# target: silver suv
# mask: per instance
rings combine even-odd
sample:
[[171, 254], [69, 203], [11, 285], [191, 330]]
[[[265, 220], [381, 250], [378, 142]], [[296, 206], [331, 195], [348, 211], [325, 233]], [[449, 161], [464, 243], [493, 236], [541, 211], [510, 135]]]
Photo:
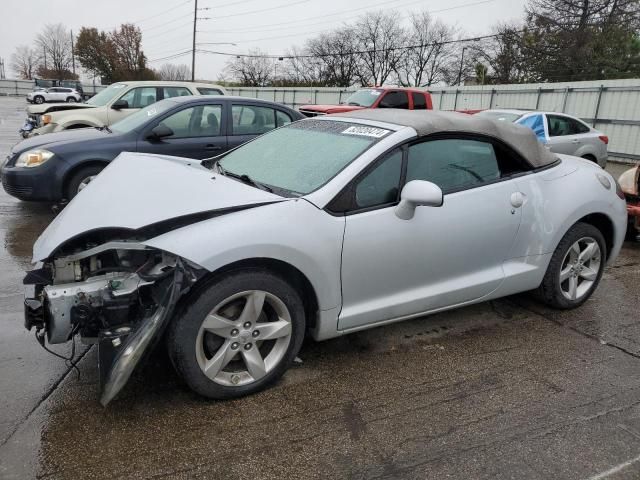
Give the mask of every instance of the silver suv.
[[52, 87], [45, 89], [38, 89], [28, 93], [26, 98], [29, 103], [42, 104], [46, 102], [60, 102], [75, 103], [83, 101], [80, 93], [74, 89], [62, 87]]
[[605, 168], [608, 156], [607, 147], [609, 140], [605, 134], [591, 127], [578, 118], [563, 113], [519, 110], [515, 109], [505, 110], [492, 109], [480, 112], [476, 115], [486, 116], [498, 120], [513, 122], [531, 128], [536, 134], [541, 142], [548, 146], [551, 151], [555, 153], [566, 154], [584, 158], [597, 163], [603, 168]]

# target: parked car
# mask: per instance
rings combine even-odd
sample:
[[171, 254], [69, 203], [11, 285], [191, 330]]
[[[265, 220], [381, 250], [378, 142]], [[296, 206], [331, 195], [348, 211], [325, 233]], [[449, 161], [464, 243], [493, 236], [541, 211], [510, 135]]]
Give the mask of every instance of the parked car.
[[34, 89], [45, 89], [53, 87], [60, 87], [71, 88], [77, 91], [82, 96], [84, 100], [88, 99], [91, 95], [85, 96], [83, 89], [82, 83], [78, 80], [65, 80], [47, 79], [43, 79], [36, 78], [34, 81]]
[[46, 89], [39, 89], [28, 93], [26, 98], [29, 103], [34, 103], [39, 105], [48, 102], [61, 102], [74, 103], [82, 101], [82, 95], [74, 89], [62, 87], [53, 87]]
[[186, 96], [166, 99], [146, 107], [109, 127], [70, 130], [27, 139], [13, 147], [7, 161], [1, 170], [3, 188], [6, 192], [22, 200], [39, 201], [58, 201], [72, 198], [115, 158], [124, 151], [177, 155], [195, 159], [201, 159], [222, 153], [272, 129], [291, 123], [304, 117], [294, 110], [279, 104], [249, 98], [220, 96]]
[[299, 111], [307, 117], [314, 117], [320, 115], [349, 112], [366, 108], [394, 108], [414, 110], [432, 110], [432, 102], [431, 95], [424, 90], [420, 89], [392, 87], [376, 87], [360, 89], [348, 97], [346, 101], [339, 105], [305, 105], [300, 107]]
[[498, 120], [512, 122], [529, 127], [535, 132], [540, 141], [547, 145], [552, 152], [566, 154], [581, 157], [594, 162], [605, 168], [608, 156], [607, 147], [609, 139], [605, 134], [591, 127], [578, 118], [562, 113], [519, 110], [514, 109], [508, 110], [500, 110], [494, 109], [481, 111], [477, 115], [488, 117]]
[[142, 108], [162, 99], [190, 95], [222, 95], [227, 94], [223, 88], [213, 84], [201, 83], [161, 81], [135, 81], [115, 83], [101, 91], [86, 102], [69, 105], [39, 105], [27, 107], [28, 117], [36, 122], [39, 127], [32, 130], [31, 135], [38, 135], [76, 128], [109, 126]]
[[619, 183], [625, 195], [627, 203], [628, 221], [628, 236], [632, 239], [636, 238], [640, 240], [640, 164], [623, 173], [619, 178]]
[[126, 382], [145, 350], [165, 331], [169, 354], [178, 373], [195, 392], [210, 398], [225, 399], [250, 394], [273, 384], [295, 360], [306, 332], [318, 340], [533, 289], [545, 303], [561, 310], [581, 306], [596, 289], [606, 264], [612, 262], [620, 251], [626, 228], [626, 205], [614, 179], [599, 167], [580, 158], [553, 154], [541, 145], [528, 128], [450, 112], [365, 111], [301, 120], [268, 133], [214, 159], [202, 161], [135, 153], [122, 153], [57, 216], [33, 246], [36, 269], [26, 275], [25, 326], [53, 344], [67, 342], [76, 334], [99, 345], [103, 405], [109, 402]]

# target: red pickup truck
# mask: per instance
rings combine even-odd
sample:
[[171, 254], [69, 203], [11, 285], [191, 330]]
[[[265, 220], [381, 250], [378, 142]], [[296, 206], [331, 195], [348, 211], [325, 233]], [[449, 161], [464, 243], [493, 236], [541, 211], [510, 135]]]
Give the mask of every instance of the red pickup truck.
[[353, 93], [346, 101], [339, 105], [305, 105], [300, 107], [299, 110], [302, 114], [308, 117], [312, 117], [320, 115], [345, 112], [367, 108], [395, 108], [415, 110], [432, 109], [432, 101], [431, 96], [428, 92], [418, 89], [394, 87], [372, 87], [360, 89]]

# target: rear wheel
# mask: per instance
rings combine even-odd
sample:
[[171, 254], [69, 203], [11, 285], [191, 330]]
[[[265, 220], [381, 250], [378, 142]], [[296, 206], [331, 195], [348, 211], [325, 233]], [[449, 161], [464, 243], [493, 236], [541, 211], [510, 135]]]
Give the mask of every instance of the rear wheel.
[[293, 362], [301, 346], [304, 335], [305, 323], [303, 304], [296, 290], [279, 277], [263, 269], [249, 269], [229, 273], [219, 277], [192, 294], [191, 298], [185, 303], [186, 307], [171, 323], [167, 337], [168, 352], [178, 373], [192, 390], [208, 398], [223, 399], [239, 397], [264, 389], [279, 379]]
[[34, 103], [39, 104], [43, 104], [45, 100], [43, 96], [39, 95], [34, 97]]
[[587, 155], [582, 156], [582, 158], [588, 160], [592, 162], [597, 163], [597, 161], [596, 157], [590, 154], [585, 154]]
[[542, 301], [552, 307], [562, 309], [570, 309], [580, 306], [592, 295], [600, 280], [604, 269], [606, 258], [606, 244], [600, 231], [592, 225], [583, 223], [577, 223], [568, 231], [560, 242], [553, 255], [542, 283], [537, 292]]
[[68, 182], [65, 194], [67, 200], [71, 200], [73, 198], [82, 190], [101, 172], [104, 167], [100, 165], [93, 165], [91, 166], [83, 167], [74, 174], [73, 175]]
[[67, 103], [76, 103], [77, 100], [73, 97], [68, 97], [66, 100]]

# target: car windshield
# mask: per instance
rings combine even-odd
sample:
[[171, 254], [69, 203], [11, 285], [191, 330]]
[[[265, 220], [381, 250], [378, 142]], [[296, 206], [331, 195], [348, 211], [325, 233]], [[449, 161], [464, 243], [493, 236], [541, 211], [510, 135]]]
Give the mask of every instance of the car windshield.
[[119, 121], [110, 126], [112, 130], [119, 133], [126, 133], [136, 129], [145, 124], [152, 118], [161, 114], [174, 107], [175, 107], [176, 103], [170, 100], [166, 99], [143, 108]]
[[357, 91], [346, 100], [346, 104], [351, 105], [366, 107], [372, 106], [379, 97], [381, 95], [382, 91], [378, 89], [362, 89]]
[[121, 83], [117, 83], [111, 85], [105, 89], [101, 91], [87, 101], [86, 103], [94, 106], [99, 107], [103, 106], [110, 102], [115, 96], [120, 94], [127, 85]]
[[524, 114], [510, 112], [490, 111], [483, 111], [478, 113], [476, 115], [490, 118], [494, 120], [509, 122], [514, 122], [520, 118]]
[[255, 182], [267, 185], [288, 194], [299, 196], [312, 192], [326, 183], [362, 153], [388, 134], [390, 130], [345, 122], [313, 120], [305, 120], [280, 128], [262, 136], [230, 152], [220, 162], [223, 171], [234, 176], [246, 176]]

